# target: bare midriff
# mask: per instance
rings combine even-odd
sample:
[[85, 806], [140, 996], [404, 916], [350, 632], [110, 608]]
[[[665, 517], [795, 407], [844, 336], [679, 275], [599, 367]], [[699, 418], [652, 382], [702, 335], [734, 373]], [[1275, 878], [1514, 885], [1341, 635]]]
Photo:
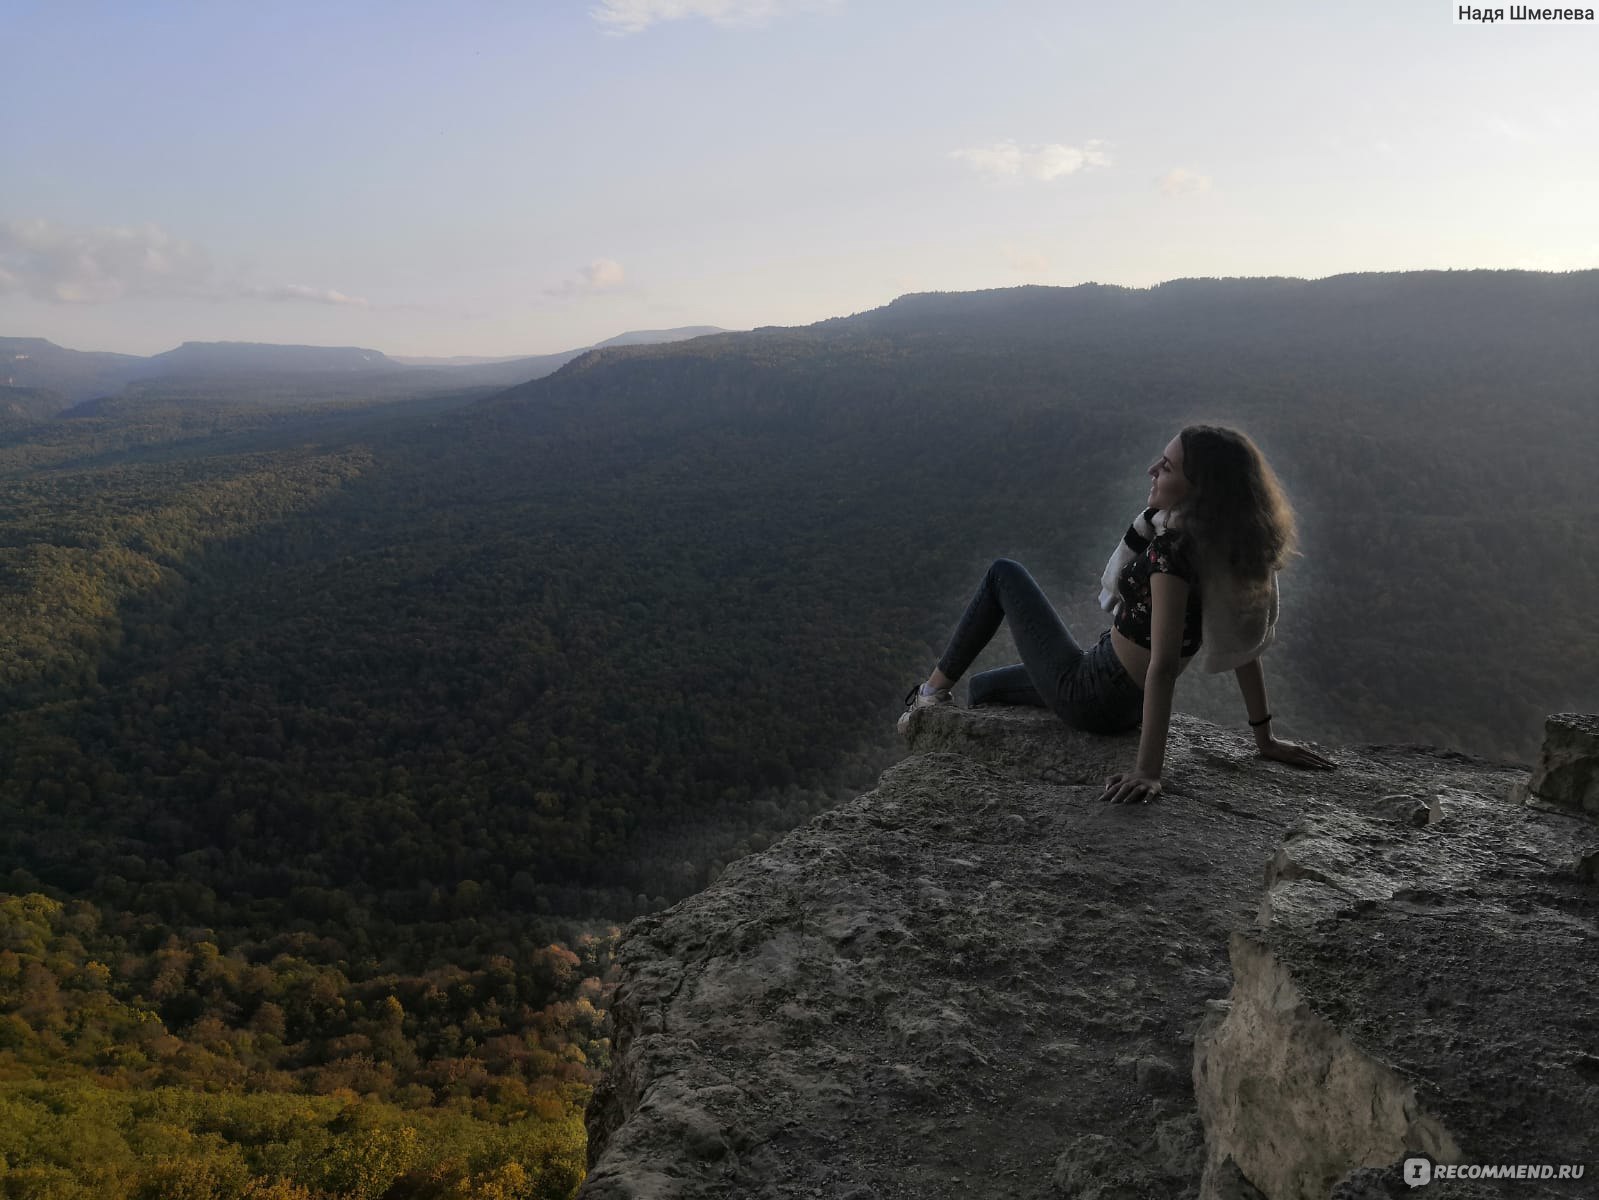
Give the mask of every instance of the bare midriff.
[[[1111, 633], [1111, 640], [1119, 661], [1130, 677], [1140, 688], [1144, 687], [1151, 657], [1151, 651], [1139, 645], [1113, 627]], [[1179, 659], [1178, 670], [1179, 675], [1184, 672], [1195, 655]]]

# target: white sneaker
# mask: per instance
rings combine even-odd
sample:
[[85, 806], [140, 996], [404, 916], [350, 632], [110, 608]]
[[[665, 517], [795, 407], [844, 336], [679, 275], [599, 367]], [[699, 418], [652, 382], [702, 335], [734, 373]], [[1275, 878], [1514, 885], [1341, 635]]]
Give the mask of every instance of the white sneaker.
[[949, 689], [939, 689], [930, 693], [923, 693], [920, 685], [915, 685], [905, 698], [906, 710], [898, 720], [897, 729], [900, 736], [908, 737], [910, 723], [913, 715], [917, 710], [953, 703]]

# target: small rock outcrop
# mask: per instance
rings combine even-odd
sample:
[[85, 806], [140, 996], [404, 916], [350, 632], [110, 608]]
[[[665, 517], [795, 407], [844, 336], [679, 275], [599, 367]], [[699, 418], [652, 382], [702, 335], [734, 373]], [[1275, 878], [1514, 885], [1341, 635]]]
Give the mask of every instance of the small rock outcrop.
[[1546, 719], [1545, 736], [1538, 762], [1528, 783], [1530, 793], [1542, 801], [1599, 818], [1599, 714], [1557, 714]]
[[[1359, 1199], [1404, 1193], [1399, 1159], [1419, 1150], [1438, 1163], [1599, 1163], [1599, 895], [1592, 874], [1593, 821], [1506, 798], [1527, 770], [1422, 747], [1352, 747], [1334, 751], [1340, 770], [1309, 773], [1259, 759], [1241, 734], [1174, 716], [1162, 802], [1121, 808], [1098, 802], [1106, 775], [1131, 766], [1137, 740], [1078, 734], [1036, 709], [944, 709], [916, 714], [910, 756], [884, 773], [877, 788], [731, 866], [711, 889], [630, 925], [622, 946], [612, 1070], [591, 1104], [588, 1200], [654, 1197], [824, 1197], [833, 1200], [1017, 1197]], [[1599, 1194], [1595, 1177], [1574, 1184], [1515, 1182], [1515, 1196]], [[1508, 1194], [1487, 1184], [1441, 1182], [1425, 1198]]]

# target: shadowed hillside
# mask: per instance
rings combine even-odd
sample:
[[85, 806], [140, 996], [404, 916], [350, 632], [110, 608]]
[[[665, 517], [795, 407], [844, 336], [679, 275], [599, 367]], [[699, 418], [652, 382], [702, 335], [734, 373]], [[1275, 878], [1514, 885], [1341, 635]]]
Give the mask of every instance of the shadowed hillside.
[[[463, 1108], [502, 1125], [523, 1110], [494, 1091], [510, 1041], [539, 1029], [546, 1057], [518, 1061], [525, 1088], [560, 1121], [607, 1053], [603, 1029], [572, 1017], [582, 979], [544, 980], [540, 955], [702, 889], [728, 864], [864, 787], [901, 752], [891, 733], [902, 691], [928, 668], [985, 565], [1001, 554], [1027, 563], [1084, 640], [1106, 625], [1093, 600], [1106, 556], [1145, 494], [1144, 467], [1188, 420], [1237, 422], [1262, 444], [1301, 510], [1303, 556], [1285, 572], [1282, 635], [1267, 664], [1273, 710], [1286, 737], [1428, 744], [1529, 759], [1544, 712], [1590, 708], [1599, 650], [1587, 632], [1599, 503], [1586, 481], [1599, 426], [1593, 332], [1599, 274], [1468, 273], [1180, 283], [1145, 291], [1094, 287], [915, 297], [837, 322], [585, 353], [551, 377], [502, 393], [240, 407], [196, 380], [183, 398], [137, 395], [0, 434], [0, 700], [0, 873], [12, 890], [92, 906], [125, 960], [102, 1013], [144, 1006], [184, 1043], [246, 1036], [285, 954], [345, 1001], [347, 1023], [284, 1060], [262, 1052], [254, 1086], [335, 1090], [386, 1061], [385, 1102]], [[379, 1057], [375, 1004], [434, 985], [449, 996]], [[1176, 693], [1179, 710], [1242, 728], [1233, 682], [1189, 673]], [[91, 936], [53, 926], [38, 957], [91, 980]], [[162, 947], [185, 954], [160, 1003], [147, 991]], [[449, 993], [437, 971], [487, 979], [513, 964], [502, 1000], [470, 982]], [[30, 1040], [26, 1062], [92, 1063]], [[172, 1070], [174, 1086], [199, 1086], [210, 1066]], [[204, 944], [237, 965], [211, 978]], [[592, 952], [597, 1005], [607, 956]]]

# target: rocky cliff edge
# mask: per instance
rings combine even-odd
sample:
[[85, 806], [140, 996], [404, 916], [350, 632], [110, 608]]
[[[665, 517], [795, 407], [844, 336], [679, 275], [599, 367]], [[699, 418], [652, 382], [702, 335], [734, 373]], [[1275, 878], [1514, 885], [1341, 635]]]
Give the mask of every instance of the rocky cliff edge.
[[[1309, 773], [1259, 759], [1239, 734], [1179, 715], [1172, 722], [1163, 802], [1122, 808], [1097, 802], [1105, 776], [1131, 764], [1137, 740], [1077, 734], [1040, 711], [932, 709], [916, 715], [909, 757], [884, 773], [877, 788], [731, 866], [711, 889], [629, 925], [623, 945], [612, 1070], [589, 1108], [591, 1169], [582, 1198], [823, 1197], [833, 1200], [1023, 1197], [1363, 1200], [1376, 1197], [1599, 1196], [1599, 828], [1583, 804], [1548, 804], [1523, 768], [1417, 746], [1357, 746], [1334, 750], [1338, 771]], [[1488, 1164], [1585, 1165], [1583, 1179], [1445, 1180], [1408, 1190], [1402, 1160], [1419, 1155], [1467, 1174]], [[1554, 769], [1588, 787], [1568, 739]]]

